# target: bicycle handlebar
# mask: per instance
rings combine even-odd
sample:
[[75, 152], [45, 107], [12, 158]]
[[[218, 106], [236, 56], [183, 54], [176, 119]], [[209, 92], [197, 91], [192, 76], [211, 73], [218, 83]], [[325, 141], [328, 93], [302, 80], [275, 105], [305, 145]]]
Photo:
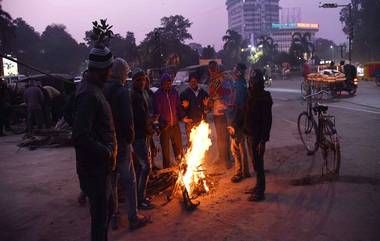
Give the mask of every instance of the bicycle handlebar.
[[329, 92], [325, 90], [321, 90], [316, 93], [305, 96], [302, 98], [306, 99], [320, 94], [323, 93], [329, 94]]

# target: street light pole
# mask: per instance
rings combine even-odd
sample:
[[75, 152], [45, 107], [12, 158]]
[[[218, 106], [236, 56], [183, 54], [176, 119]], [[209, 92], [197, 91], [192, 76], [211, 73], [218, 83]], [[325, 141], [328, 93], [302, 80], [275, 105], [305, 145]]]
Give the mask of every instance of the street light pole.
[[352, 10], [352, 4], [350, 4], [352, 3], [348, 4], [349, 16], [349, 63], [351, 63], [352, 57], [352, 48], [353, 32], [353, 27]]
[[349, 63], [351, 63], [352, 59], [352, 48], [353, 34], [354, 28], [353, 28], [352, 9], [352, 3], [340, 5], [336, 3], [325, 3], [318, 6], [321, 8], [332, 8], [347, 7], [348, 9], [349, 14], [348, 18], [348, 27], [349, 27], [348, 31], [349, 47], [349, 51], [348, 55]]

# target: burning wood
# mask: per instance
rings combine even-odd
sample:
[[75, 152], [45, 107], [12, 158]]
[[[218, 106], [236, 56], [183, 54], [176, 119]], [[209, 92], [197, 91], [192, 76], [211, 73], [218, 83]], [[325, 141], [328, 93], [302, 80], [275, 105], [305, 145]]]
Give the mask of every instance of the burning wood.
[[186, 153], [182, 159], [179, 165], [178, 178], [170, 198], [180, 189], [184, 200], [185, 207], [188, 209], [193, 209], [200, 204], [198, 203], [200, 202], [194, 203], [191, 200], [192, 198], [199, 195], [203, 193], [207, 193], [209, 189], [206, 182], [206, 176], [205, 172], [202, 168], [206, 153], [209, 149], [212, 144], [210, 136], [211, 130], [208, 123], [203, 121], [198, 125], [193, 128], [190, 133], [190, 146]]

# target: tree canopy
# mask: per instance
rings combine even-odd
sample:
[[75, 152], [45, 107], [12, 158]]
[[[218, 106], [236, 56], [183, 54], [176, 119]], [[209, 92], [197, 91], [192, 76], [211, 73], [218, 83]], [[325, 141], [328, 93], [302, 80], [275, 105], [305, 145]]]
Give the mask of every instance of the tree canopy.
[[353, 29], [353, 59], [359, 61], [371, 61], [380, 59], [380, 31], [378, 31], [379, 27], [380, 19], [380, 1], [370, 0], [352, 0], [352, 14], [353, 20], [350, 24], [349, 14], [348, 8], [342, 9], [340, 19], [344, 25], [343, 31], [349, 36], [350, 25], [352, 25]]

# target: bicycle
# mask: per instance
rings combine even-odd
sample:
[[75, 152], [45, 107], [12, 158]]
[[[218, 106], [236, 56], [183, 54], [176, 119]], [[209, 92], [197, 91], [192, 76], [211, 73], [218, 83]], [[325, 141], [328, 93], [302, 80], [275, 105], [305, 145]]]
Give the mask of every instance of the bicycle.
[[[307, 95], [303, 98], [307, 100], [307, 110], [301, 113], [298, 117], [297, 125], [299, 134], [302, 142], [307, 150], [308, 155], [314, 155], [319, 148], [321, 149], [324, 165], [322, 168], [322, 176], [326, 173], [329, 174], [339, 175], [340, 167], [340, 161], [341, 157], [339, 140], [335, 126], [335, 117], [327, 114], [328, 106], [321, 105], [317, 102], [313, 107], [312, 101], [312, 97], [329, 92], [322, 90], [316, 93]], [[313, 116], [317, 114], [318, 120], [318, 124]]]

